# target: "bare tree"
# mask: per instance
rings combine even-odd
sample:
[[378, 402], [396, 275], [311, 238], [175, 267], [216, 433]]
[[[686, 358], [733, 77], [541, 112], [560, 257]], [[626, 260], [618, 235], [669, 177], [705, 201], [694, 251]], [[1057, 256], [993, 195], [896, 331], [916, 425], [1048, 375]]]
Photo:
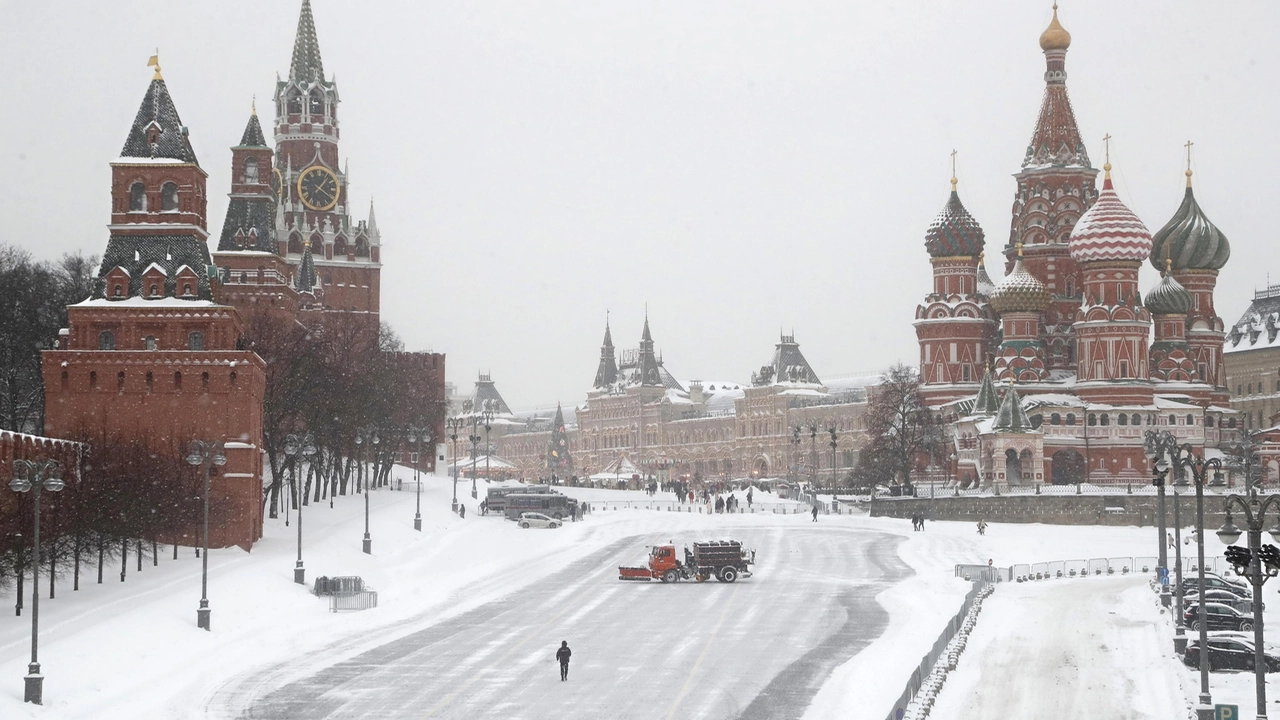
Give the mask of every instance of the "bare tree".
[[855, 472], [855, 479], [860, 485], [889, 484], [910, 485], [910, 472], [922, 456], [927, 457], [934, 439], [934, 417], [921, 397], [919, 376], [915, 368], [899, 363], [886, 370], [880, 383], [868, 389], [867, 429], [870, 440], [868, 446], [860, 455], [858, 467]]

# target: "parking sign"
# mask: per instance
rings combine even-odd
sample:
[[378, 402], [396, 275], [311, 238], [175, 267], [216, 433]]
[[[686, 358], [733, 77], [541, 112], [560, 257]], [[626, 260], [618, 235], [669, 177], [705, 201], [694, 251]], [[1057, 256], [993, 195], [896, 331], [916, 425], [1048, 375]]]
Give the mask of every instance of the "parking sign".
[[1240, 720], [1238, 706], [1234, 705], [1225, 705], [1219, 704], [1214, 706], [1215, 714], [1215, 720]]

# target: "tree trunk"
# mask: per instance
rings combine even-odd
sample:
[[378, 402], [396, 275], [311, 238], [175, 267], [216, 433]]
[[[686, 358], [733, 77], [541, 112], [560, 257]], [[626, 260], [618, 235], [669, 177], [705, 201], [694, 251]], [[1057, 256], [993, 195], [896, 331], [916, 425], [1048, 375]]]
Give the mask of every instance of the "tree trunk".
[[151, 543], [152, 547], [153, 563], [153, 567], [158, 565], [158, 550], [157, 541], [153, 538]]
[[137, 572], [141, 572], [143, 564], [143, 544], [141, 538], [136, 539]]
[[49, 598], [54, 599], [56, 590], [55, 586], [56, 572], [56, 554], [57, 548], [56, 543], [51, 543], [49, 549]]
[[97, 545], [98, 549], [97, 576], [97, 584], [103, 584], [103, 577], [105, 554], [105, 546], [104, 537], [99, 533]]
[[126, 577], [128, 562], [128, 540], [124, 539], [122, 542], [122, 560], [120, 577], [120, 581], [123, 583]]
[[74, 556], [75, 562], [73, 572], [73, 592], [79, 589], [79, 574], [81, 551], [82, 547], [81, 536], [78, 532], [74, 539]]

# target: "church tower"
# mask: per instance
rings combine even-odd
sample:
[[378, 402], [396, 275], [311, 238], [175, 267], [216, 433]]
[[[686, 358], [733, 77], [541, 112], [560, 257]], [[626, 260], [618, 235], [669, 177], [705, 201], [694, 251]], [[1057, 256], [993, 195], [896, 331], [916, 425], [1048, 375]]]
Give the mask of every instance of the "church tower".
[[1141, 301], [1138, 285], [1139, 268], [1153, 249], [1151, 235], [1139, 218], [1121, 202], [1112, 185], [1109, 162], [1103, 166], [1106, 173], [1102, 192], [1095, 203], [1075, 225], [1069, 245], [1072, 258], [1080, 268], [1084, 297], [1073, 327], [1077, 342], [1077, 384], [1074, 391], [1083, 399], [1111, 404], [1151, 404], [1153, 395], [1148, 352], [1151, 316]]
[[1224, 321], [1216, 315], [1213, 296], [1219, 271], [1230, 258], [1230, 245], [1225, 235], [1207, 218], [1194, 197], [1191, 179], [1190, 160], [1189, 156], [1184, 200], [1171, 219], [1154, 235], [1151, 263], [1160, 269], [1168, 269], [1179, 284], [1191, 293], [1191, 303], [1186, 315], [1186, 340], [1192, 361], [1196, 368], [1196, 379], [1209, 385], [1214, 404], [1226, 406], [1229, 400], [1229, 393], [1226, 389], [1222, 355], [1225, 338]]
[[980, 268], [985, 239], [983, 230], [961, 202], [957, 190], [957, 180], [953, 176], [950, 196], [945, 206], [926, 232], [925, 246], [931, 258], [934, 280], [933, 290], [917, 308], [914, 324], [919, 344], [922, 388], [928, 403], [943, 402], [971, 395], [977, 390], [982, 371], [988, 360], [995, 337], [996, 325], [985, 293], [991, 282]]
[[1071, 41], [1070, 35], [1059, 22], [1055, 3], [1052, 21], [1038, 40], [1046, 58], [1045, 91], [1036, 124], [1020, 170], [1015, 176], [1017, 184], [1009, 242], [1005, 249], [1007, 274], [1013, 269], [1019, 244], [1023, 249], [1023, 263], [1028, 272], [1044, 283], [1052, 299], [1043, 316], [1042, 329], [1046, 366], [1050, 369], [1071, 369], [1074, 364], [1074, 345], [1071, 330], [1082, 287], [1077, 266], [1067, 246], [1074, 225], [1097, 197], [1095, 182], [1097, 170], [1092, 167], [1079, 131], [1066, 87], [1065, 57]]
[[375, 328], [378, 322], [380, 290], [380, 238], [371, 204], [367, 221], [354, 221], [349, 192], [349, 176], [339, 156], [338, 89], [333, 79], [325, 77], [310, 1], [303, 0], [287, 79], [277, 79], [274, 136], [276, 145], [273, 181], [281, 206], [277, 231], [277, 251], [296, 267], [301, 264], [309, 241], [325, 310], [368, 315]]

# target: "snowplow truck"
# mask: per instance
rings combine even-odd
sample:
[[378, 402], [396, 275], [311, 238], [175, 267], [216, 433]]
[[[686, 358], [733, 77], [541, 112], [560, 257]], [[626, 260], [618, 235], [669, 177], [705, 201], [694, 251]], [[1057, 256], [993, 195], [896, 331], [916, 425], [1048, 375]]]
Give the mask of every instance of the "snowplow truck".
[[725, 583], [735, 582], [738, 578], [751, 576], [750, 566], [754, 564], [755, 551], [744, 549], [738, 541], [712, 541], [693, 544], [692, 551], [686, 546], [683, 551], [683, 559], [677, 556], [675, 545], [653, 546], [650, 552], [647, 567], [619, 567], [619, 579], [631, 581], [646, 581], [659, 580], [665, 583], [673, 583], [683, 579], [704, 582], [712, 576]]

